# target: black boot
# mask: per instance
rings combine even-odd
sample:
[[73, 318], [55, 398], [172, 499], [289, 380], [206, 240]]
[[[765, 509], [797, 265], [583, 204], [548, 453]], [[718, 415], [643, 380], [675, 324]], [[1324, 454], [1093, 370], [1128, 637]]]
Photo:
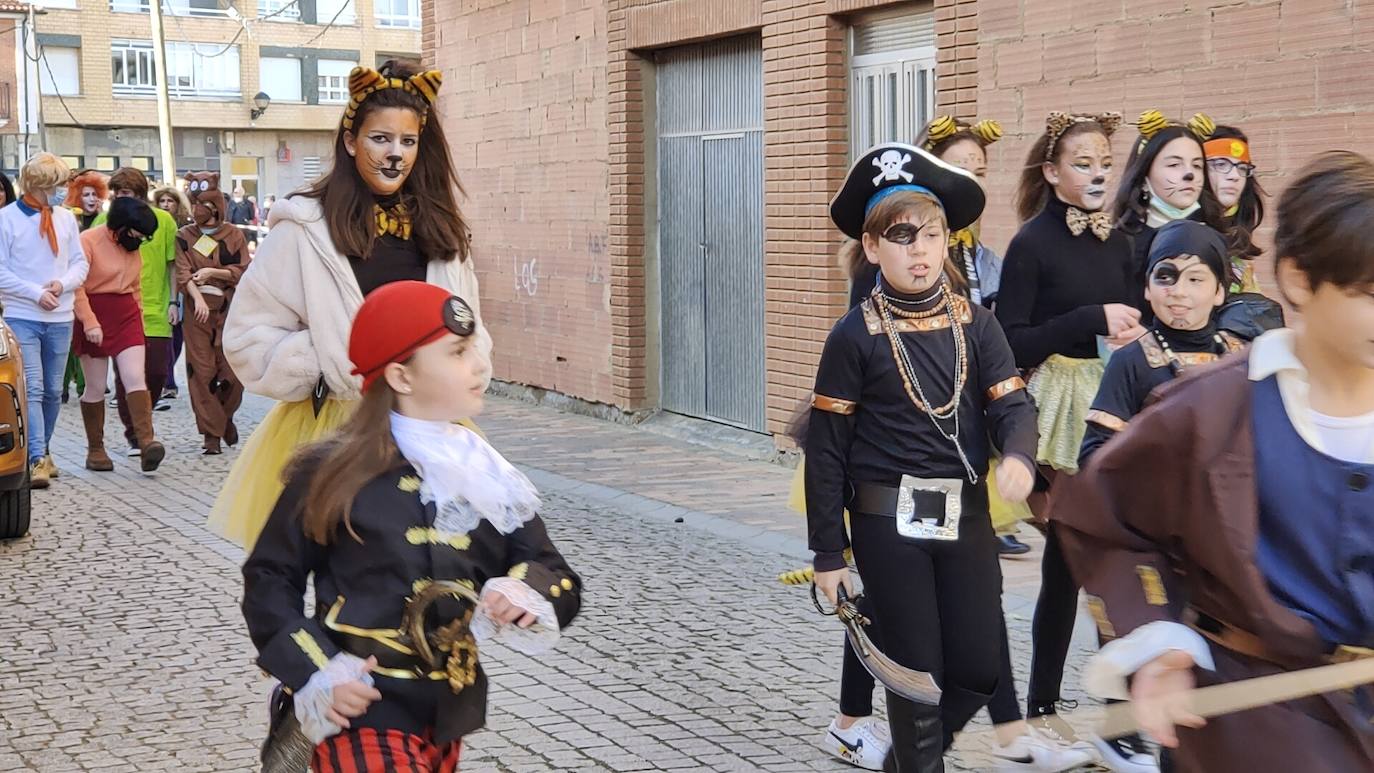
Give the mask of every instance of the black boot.
[[898, 697], [889, 692], [887, 704], [892, 734], [892, 748], [883, 770], [901, 773], [943, 773], [945, 769], [943, 761], [944, 735], [939, 707], [918, 704]]

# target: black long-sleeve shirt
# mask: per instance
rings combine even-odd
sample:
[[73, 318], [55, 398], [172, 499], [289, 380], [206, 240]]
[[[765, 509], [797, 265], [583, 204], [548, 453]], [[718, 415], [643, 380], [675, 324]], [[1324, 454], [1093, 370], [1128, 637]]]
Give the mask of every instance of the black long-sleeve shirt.
[[1074, 237], [1066, 223], [1067, 205], [1053, 195], [1042, 211], [1024, 225], [1010, 243], [1004, 262], [996, 313], [1020, 368], [1033, 368], [1055, 353], [1084, 360], [1098, 357], [1096, 335], [1108, 335], [1104, 306], [1112, 302], [1138, 306], [1134, 285], [1132, 258], [1128, 239], [1116, 229], [1105, 242], [1097, 238], [1089, 229]]
[[[843, 552], [848, 543], [843, 520], [851, 481], [897, 486], [904, 474], [928, 478], [964, 478], [968, 476], [953, 444], [937, 431], [928, 415], [916, 407], [907, 395], [890, 345], [870, 300], [851, 310], [834, 326], [826, 341], [816, 379], [815, 404], [831, 408], [813, 407], [807, 432], [806, 495], [810, 545], [818, 572], [843, 567]], [[967, 380], [958, 402], [959, 440], [983, 487], [992, 443], [1005, 455], [1021, 455], [1029, 465], [1037, 449], [1036, 411], [1020, 381], [1010, 348], [993, 314], [960, 296], [951, 299], [967, 341]], [[954, 390], [955, 341], [944, 314], [899, 327], [899, 334], [926, 395], [937, 408], [949, 400]]]
[[[301, 511], [309, 486], [309, 473], [296, 474], [288, 483], [244, 567], [245, 588], [242, 607], [252, 641], [259, 651], [258, 664], [291, 690], [299, 690], [327, 660], [361, 638], [392, 657], [406, 603], [429, 579], [467, 581], [477, 592], [488, 579], [507, 575], [520, 579], [550, 601], [561, 626], [567, 626], [580, 608], [581, 582], [552, 543], [541, 520], [537, 517], [506, 536], [485, 520], [467, 535], [435, 531], [435, 505], [422, 503], [415, 469], [405, 464], [366, 483], [354, 499], [349, 524], [357, 540], [341, 525], [327, 548], [307, 538], [302, 528]], [[432, 730], [442, 744], [483, 726], [488, 684], [479, 664], [475, 682], [455, 694], [446, 680], [401, 678], [376, 670], [373, 674], [382, 697], [351, 722], [355, 728], [395, 729], [419, 735]], [[436, 628], [461, 615], [464, 608], [444, 599], [429, 610]], [[317, 606], [313, 615], [302, 612], [307, 581], [312, 575]]]
[[[1113, 353], [1107, 364], [1103, 378], [1086, 420], [1087, 427], [1079, 455], [1079, 467], [1084, 467], [1092, 454], [1125, 427], [1143, 409], [1150, 394], [1158, 387], [1175, 378], [1165, 354], [1153, 331]], [[1244, 344], [1237, 338], [1221, 332], [1223, 344], [1219, 345], [1213, 335], [1216, 329], [1210, 326], [1204, 331], [1178, 331], [1158, 323], [1155, 329], [1162, 335], [1185, 368], [1212, 362], [1228, 352], [1239, 350]]]

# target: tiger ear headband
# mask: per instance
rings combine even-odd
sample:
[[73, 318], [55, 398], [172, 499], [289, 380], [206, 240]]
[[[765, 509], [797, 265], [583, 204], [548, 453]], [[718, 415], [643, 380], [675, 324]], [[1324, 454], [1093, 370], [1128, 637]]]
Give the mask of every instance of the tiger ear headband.
[[1209, 116], [1200, 112], [1195, 114], [1185, 123], [1173, 122], [1164, 117], [1160, 111], [1152, 109], [1144, 112], [1140, 115], [1135, 124], [1140, 134], [1138, 149], [1142, 149], [1150, 140], [1161, 131], [1172, 126], [1181, 126], [1187, 129], [1200, 142], [1206, 142], [1216, 130], [1216, 124]]
[[963, 131], [970, 133], [981, 146], [985, 147], [1001, 139], [1003, 132], [1001, 124], [994, 120], [985, 119], [971, 125], [962, 124], [950, 115], [941, 115], [934, 119], [927, 128], [924, 149], [930, 151], [938, 144]]
[[[432, 107], [442, 84], [442, 73], [436, 69], [418, 73], [408, 78], [388, 78], [372, 68], [357, 66], [351, 71], [348, 79], [349, 101], [343, 116], [342, 125], [345, 130], [352, 130], [359, 106], [369, 97], [376, 92], [388, 89], [399, 89], [421, 98], [428, 107]], [[420, 115], [421, 129], [427, 121], [427, 110]]]
[[1053, 111], [1046, 116], [1046, 132], [1048, 139], [1045, 158], [1046, 163], [1051, 161], [1058, 142], [1069, 129], [1080, 123], [1094, 122], [1098, 124], [1109, 139], [1122, 123], [1123, 118], [1120, 112], [1107, 112], [1099, 114], [1084, 114]]

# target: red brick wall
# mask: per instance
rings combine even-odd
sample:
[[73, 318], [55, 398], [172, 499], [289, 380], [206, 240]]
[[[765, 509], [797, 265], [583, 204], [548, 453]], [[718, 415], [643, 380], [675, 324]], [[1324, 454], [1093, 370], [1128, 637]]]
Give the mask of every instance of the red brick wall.
[[[977, 116], [1002, 120], [1008, 137], [992, 147], [990, 199], [984, 232], [991, 245], [1002, 248], [1016, 227], [1010, 192], [1028, 145], [1041, 130], [1047, 110], [1122, 111], [1130, 122], [1144, 109], [1157, 108], [1174, 119], [1205, 111], [1219, 123], [1236, 124], [1248, 133], [1264, 187], [1275, 195], [1304, 161], [1319, 151], [1338, 148], [1374, 153], [1374, 82], [1367, 74], [1374, 57], [1374, 3], [1367, 0], [1272, 0], [1260, 2], [1203, 2], [1180, 0], [1134, 3], [1121, 0], [977, 0]], [[1136, 132], [1125, 126], [1114, 141], [1120, 169]], [[1268, 271], [1268, 259], [1260, 260], [1262, 275]]]
[[[845, 284], [835, 257], [838, 241], [825, 209], [847, 166], [846, 19], [854, 13], [891, 4], [883, 0], [514, 0], [473, 3], [425, 0], [425, 52], [447, 75], [441, 108], [468, 191], [485, 312], [496, 339], [497, 376], [635, 410], [655, 405], [652, 309], [646, 309], [646, 258], [652, 251], [652, 190], [645, 99], [652, 86], [651, 49], [740, 33], [760, 34], [764, 52], [767, 380], [769, 429], [777, 432], [809, 389], [824, 335], [845, 304]], [[1200, 110], [1250, 132], [1263, 185], [1276, 194], [1305, 158], [1320, 150], [1341, 147], [1374, 152], [1374, 83], [1364, 73], [1374, 58], [1374, 0], [1164, 0], [1146, 5], [1115, 0], [936, 0], [937, 102], [942, 113], [1002, 120], [1008, 136], [993, 147], [985, 238], [1000, 251], [1016, 228], [1011, 202], [1012, 184], [1048, 109], [1121, 110], [1129, 119], [1148, 107], [1179, 118]], [[1127, 126], [1115, 141], [1122, 162], [1135, 132]]]
[[596, 402], [619, 403], [623, 399], [612, 385], [613, 307], [607, 233], [610, 226], [606, 6], [599, 0], [523, 0], [475, 4], [458, 0], [433, 0], [426, 4], [425, 57], [443, 71], [445, 80], [439, 107], [467, 195], [465, 213], [471, 220], [484, 319], [493, 334], [495, 372], [498, 379], [533, 385]]

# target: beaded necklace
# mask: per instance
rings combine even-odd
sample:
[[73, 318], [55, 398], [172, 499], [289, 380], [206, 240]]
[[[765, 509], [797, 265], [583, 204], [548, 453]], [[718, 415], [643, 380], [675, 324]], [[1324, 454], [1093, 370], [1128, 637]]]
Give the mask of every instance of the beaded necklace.
[[[1156, 329], [1152, 329], [1151, 333], [1159, 344], [1168, 364], [1172, 377], [1179, 377], [1186, 366], [1174, 351], [1165, 337]], [[1227, 351], [1227, 345], [1219, 333], [1213, 333], [1213, 340], [1218, 348], [1212, 353], [1220, 355]]]
[[[930, 297], [940, 297], [940, 302], [929, 312], [906, 312], [895, 307], [897, 301], [882, 291], [880, 284], [873, 298], [907, 396], [915, 407], [928, 416], [941, 436], [953, 444], [971, 483], [976, 484], [979, 478], [969, 462], [960, 441], [959, 404], [967, 379], [967, 343], [953, 303], [949, 303], [949, 291], [946, 280], [942, 280], [937, 290]], [[948, 318], [955, 345], [954, 382], [953, 393], [949, 401], [938, 408], [933, 407], [926, 395], [911, 361], [906, 344], [902, 341], [896, 327], [894, 316], [912, 317], [907, 315], [933, 316], [943, 312]], [[953, 432], [947, 431], [941, 422], [953, 418]]]

